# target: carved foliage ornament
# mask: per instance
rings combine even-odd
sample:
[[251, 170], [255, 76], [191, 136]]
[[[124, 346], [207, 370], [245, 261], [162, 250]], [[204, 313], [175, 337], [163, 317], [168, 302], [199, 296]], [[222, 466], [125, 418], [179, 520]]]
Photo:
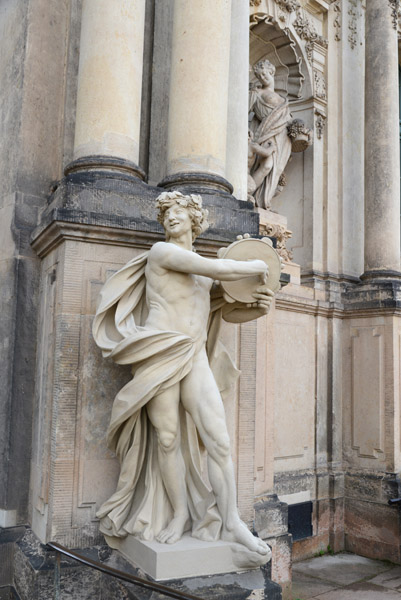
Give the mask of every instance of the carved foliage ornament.
[[341, 40], [341, 3], [340, 5], [341, 0], [336, 0], [336, 1], [333, 5], [333, 9], [336, 14], [336, 16], [333, 24], [336, 30], [335, 37], [336, 42]]
[[317, 118], [316, 119], [315, 127], [316, 135], [319, 140], [322, 139], [326, 124], [326, 115], [318, 110], [316, 110], [315, 113]]
[[322, 100], [327, 100], [327, 96], [326, 83], [325, 79], [323, 75], [320, 71], [315, 70], [314, 73], [314, 93], [316, 97], [321, 99]]
[[355, 48], [357, 41], [357, 13], [356, 9], [357, 5], [357, 0], [350, 0], [350, 6], [348, 12], [349, 17], [350, 17], [348, 25], [349, 32], [348, 39], [350, 43], [351, 49]]
[[296, 0], [275, 0], [276, 4], [282, 9], [287, 11], [288, 12], [293, 12], [300, 8], [300, 3]]
[[312, 22], [304, 15], [299, 11], [297, 15], [297, 18], [294, 23], [294, 27], [300, 38], [306, 41], [312, 41], [318, 43], [327, 49], [329, 41], [318, 34]]
[[394, 29], [397, 30], [399, 13], [400, 13], [400, 4], [399, 0], [388, 0], [391, 10], [392, 21]]
[[329, 47], [328, 46], [328, 40], [318, 34], [313, 24], [303, 12], [303, 15], [300, 9], [297, 14], [297, 18], [294, 22], [294, 27], [297, 33], [301, 39], [307, 42], [306, 47], [306, 51], [309, 62], [312, 62], [313, 45], [315, 43], [325, 48]]
[[287, 240], [292, 237], [292, 232], [282, 225], [278, 224], [265, 223], [261, 225], [260, 230], [260, 234], [263, 235], [276, 238], [276, 242], [277, 244], [276, 248], [277, 252], [282, 259], [287, 262], [291, 262], [293, 257], [293, 253], [287, 249], [286, 244]]
[[261, 4], [261, 0], [250, 0], [250, 5], [251, 7], [258, 6]]

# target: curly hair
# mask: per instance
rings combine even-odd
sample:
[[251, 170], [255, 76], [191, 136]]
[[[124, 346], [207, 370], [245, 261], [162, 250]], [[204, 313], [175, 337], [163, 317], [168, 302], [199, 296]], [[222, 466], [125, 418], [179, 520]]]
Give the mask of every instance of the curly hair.
[[253, 67], [253, 69], [256, 76], [264, 69], [267, 64], [268, 70], [272, 76], [276, 75], [275, 74], [276, 69], [275, 67], [268, 59], [260, 59]]
[[202, 208], [202, 199], [200, 195], [193, 194], [185, 195], [177, 191], [173, 191], [171, 192], [164, 192], [157, 197], [157, 203], [158, 213], [157, 220], [162, 226], [164, 223], [165, 212], [172, 206], [176, 204], [187, 208], [192, 224], [192, 240], [193, 240], [207, 229], [209, 225], [207, 219], [209, 210]]

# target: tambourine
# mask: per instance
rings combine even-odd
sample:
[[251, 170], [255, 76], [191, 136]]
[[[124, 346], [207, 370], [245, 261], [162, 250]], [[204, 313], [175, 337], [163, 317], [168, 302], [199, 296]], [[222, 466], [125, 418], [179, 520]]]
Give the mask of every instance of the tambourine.
[[276, 293], [280, 288], [280, 277], [282, 269], [282, 261], [277, 251], [273, 248], [271, 240], [267, 238], [258, 239], [249, 237], [245, 237], [234, 242], [226, 248], [219, 249], [218, 258], [246, 261], [258, 259], [264, 261], [268, 267], [268, 273], [266, 283], [262, 284], [260, 276], [253, 276], [245, 277], [235, 281], [222, 281], [220, 282], [228, 302], [254, 303], [255, 299], [253, 296], [257, 289], [263, 285]]

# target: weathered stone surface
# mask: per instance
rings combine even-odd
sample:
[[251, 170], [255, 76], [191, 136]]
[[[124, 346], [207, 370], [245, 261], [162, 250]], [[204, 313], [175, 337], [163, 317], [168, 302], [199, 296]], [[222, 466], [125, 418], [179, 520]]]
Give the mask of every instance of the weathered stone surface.
[[[160, 188], [148, 186], [136, 178], [126, 175], [101, 172], [89, 172], [87, 173], [72, 173], [61, 181], [48, 207], [42, 216], [40, 224], [34, 234], [34, 239], [54, 220], [100, 225], [141, 231], [162, 233], [162, 227], [157, 223], [155, 199], [164, 190]], [[219, 195], [211, 193], [211, 189], [198, 187], [194, 190], [185, 187], [185, 193], [201, 193], [205, 206], [209, 211], [210, 228], [203, 237], [210, 239], [220, 238], [231, 242], [240, 233], [258, 234], [258, 215], [253, 212], [251, 204], [237, 200], [228, 194]]]
[[288, 505], [283, 502], [280, 502], [276, 494], [274, 494], [268, 497], [264, 497], [255, 504], [255, 517], [254, 526], [259, 536], [263, 539], [265, 539], [285, 534], [288, 530]]
[[[82, 565], [71, 559], [61, 556], [60, 600], [92, 600], [96, 598], [104, 600], [164, 600], [164, 595], [141, 588], [136, 585], [120, 581], [111, 576]], [[261, 569], [246, 572], [175, 580], [165, 583], [170, 587], [202, 598], [236, 600], [258, 597], [262, 600], [281, 600], [281, 591], [280, 586], [270, 581], [267, 571]], [[55, 553], [40, 543], [29, 528], [16, 545], [15, 571], [14, 584], [21, 600], [52, 600], [54, 596], [54, 575]], [[121, 555], [103, 545], [80, 551], [86, 557], [122, 571], [152, 581], [139, 570], [130, 565]]]

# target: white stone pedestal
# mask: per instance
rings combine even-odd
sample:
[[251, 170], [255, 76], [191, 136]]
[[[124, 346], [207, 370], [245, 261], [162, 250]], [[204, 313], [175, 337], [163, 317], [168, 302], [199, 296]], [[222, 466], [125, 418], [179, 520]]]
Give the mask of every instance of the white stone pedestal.
[[233, 559], [232, 544], [223, 541], [209, 542], [201, 541], [187, 534], [175, 544], [161, 544], [156, 541], [144, 541], [132, 536], [121, 538], [105, 536], [109, 546], [118, 550], [130, 562], [141, 569], [156, 581], [176, 579], [188, 577], [211, 575], [249, 570], [249, 566], [245, 569], [234, 564]]

